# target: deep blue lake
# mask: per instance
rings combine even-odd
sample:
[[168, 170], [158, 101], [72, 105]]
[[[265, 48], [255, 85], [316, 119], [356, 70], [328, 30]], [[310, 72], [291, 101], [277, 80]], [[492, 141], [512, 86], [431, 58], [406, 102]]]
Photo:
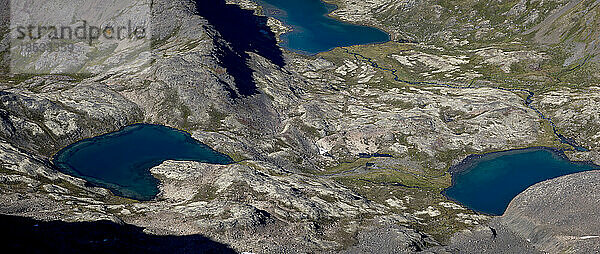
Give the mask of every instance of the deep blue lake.
[[267, 16], [273, 17], [283, 22], [287, 25], [293, 27], [293, 31], [282, 35], [283, 47], [300, 53], [309, 54], [314, 54], [327, 51], [337, 47], [385, 42], [390, 40], [389, 35], [381, 30], [371, 27], [356, 25], [340, 21], [326, 15], [337, 7], [333, 5], [324, 3], [320, 0], [258, 0], [258, 3], [262, 5]]
[[62, 172], [85, 179], [90, 183], [110, 189], [117, 195], [140, 200], [150, 200], [158, 194], [158, 180], [151, 175], [149, 169], [167, 160], [176, 160], [195, 161], [218, 164], [228, 164], [233, 162], [231, 158], [214, 150], [194, 139], [188, 133], [160, 125], [137, 124], [126, 127], [119, 131], [81, 141], [67, 147], [58, 152], [55, 156], [53, 162]]
[[590, 163], [576, 162], [571, 162], [560, 152], [543, 148], [531, 148], [533, 149], [514, 150], [487, 154], [480, 156], [471, 156], [452, 170], [453, 185], [443, 192], [446, 196], [476, 211], [492, 215], [502, 215], [513, 198], [528, 187], [539, 182], [560, 176], [588, 170], [599, 169], [600, 167]]

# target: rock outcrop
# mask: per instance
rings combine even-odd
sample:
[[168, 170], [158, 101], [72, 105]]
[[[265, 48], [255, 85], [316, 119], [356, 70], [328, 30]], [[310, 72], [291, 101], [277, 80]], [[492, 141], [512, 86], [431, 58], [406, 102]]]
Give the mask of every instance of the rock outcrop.
[[600, 249], [600, 231], [597, 221], [599, 215], [600, 195], [599, 187], [600, 171], [596, 170], [559, 177], [536, 184], [528, 188], [513, 199], [503, 215], [492, 219], [484, 226], [478, 226], [470, 230], [462, 231], [454, 235], [446, 248], [451, 251], [461, 253], [593, 253]]
[[600, 171], [590, 171], [564, 176], [549, 180], [533, 185], [513, 199], [500, 221], [509, 229], [522, 238], [529, 242], [541, 251], [549, 253], [591, 253], [600, 249], [600, 226], [597, 222], [600, 215], [599, 209], [600, 205]]

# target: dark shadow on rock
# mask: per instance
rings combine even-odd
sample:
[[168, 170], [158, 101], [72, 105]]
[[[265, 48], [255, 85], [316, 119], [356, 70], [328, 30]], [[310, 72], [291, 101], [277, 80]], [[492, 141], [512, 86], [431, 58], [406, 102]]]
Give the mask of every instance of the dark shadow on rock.
[[78, 222], [70, 223], [59, 221], [45, 222], [23, 217], [0, 215], [0, 227], [5, 233], [0, 240], [2, 253], [126, 253], [130, 254], [139, 253], [237, 253], [225, 244], [221, 244], [201, 235], [179, 236], [164, 236], [152, 235], [144, 233], [142, 228], [130, 225], [120, 225], [109, 221], [89, 222]]
[[223, 40], [227, 42], [230, 47], [227, 46], [226, 43], [215, 38], [214, 42], [219, 48], [218, 57], [220, 62], [230, 75], [234, 77], [238, 93], [243, 96], [247, 96], [257, 93], [257, 87], [252, 75], [254, 71], [248, 66], [247, 62], [251, 56], [246, 52], [254, 52], [268, 59], [277, 66], [282, 67], [285, 65], [281, 49], [277, 44], [276, 36], [267, 25], [267, 17], [256, 16], [252, 10], [241, 9], [238, 5], [226, 4], [224, 0], [196, 0], [198, 14], [206, 19], [220, 34]]

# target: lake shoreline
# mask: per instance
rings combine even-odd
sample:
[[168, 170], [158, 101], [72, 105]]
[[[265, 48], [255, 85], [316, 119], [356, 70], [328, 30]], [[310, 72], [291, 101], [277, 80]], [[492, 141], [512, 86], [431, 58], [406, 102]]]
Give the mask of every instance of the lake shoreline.
[[450, 167], [447, 172], [451, 174], [462, 173], [469, 169], [465, 168], [475, 160], [480, 159], [484, 157], [498, 155], [496, 156], [500, 156], [506, 154], [516, 153], [523, 152], [540, 150], [544, 150], [552, 152], [553, 154], [573, 163], [584, 164], [600, 167], [600, 166], [592, 162], [594, 161], [578, 161], [572, 160], [565, 154], [565, 150], [553, 147], [537, 146], [532, 147], [520, 148], [497, 151], [490, 152], [478, 154], [473, 154], [469, 155], [458, 163]]
[[[503, 214], [496, 214], [487, 212], [479, 211], [450, 196], [448, 193], [449, 189], [457, 188], [457, 177], [468, 174], [472, 170], [477, 169], [476, 165], [480, 163], [496, 159], [503, 156], [517, 155], [523, 153], [542, 151], [546, 151], [551, 153], [551, 156], [556, 156], [562, 160], [576, 166], [586, 166], [592, 169], [587, 170], [572, 172], [566, 174], [550, 177], [538, 182], [532, 183], [534, 184], [559, 177], [593, 170], [599, 170], [600, 166], [590, 161], [574, 161], [569, 159], [564, 150], [552, 147], [536, 146], [538, 147], [531, 147], [514, 149], [478, 154], [473, 154], [468, 156], [459, 163], [450, 167], [447, 172], [451, 174], [451, 185], [447, 188], [443, 189], [441, 193], [444, 197], [451, 201], [461, 205], [470, 210], [480, 214], [491, 216], [500, 216]], [[523, 192], [526, 188], [520, 191], [519, 193]]]
[[[358, 27], [364, 29], [374, 29], [388, 37], [384, 40], [365, 43], [350, 43], [347, 45], [340, 45], [329, 47], [325, 50], [319, 49], [318, 52], [311, 52], [286, 46], [289, 42], [289, 36], [298, 33], [302, 33], [300, 26], [291, 23], [285, 18], [289, 16], [288, 11], [275, 6], [272, 4], [262, 0], [253, 0], [262, 10], [262, 15], [276, 19], [289, 29], [288, 31], [283, 33], [278, 36], [280, 41], [279, 46], [290, 52], [307, 56], [315, 56], [321, 53], [330, 51], [342, 47], [347, 47], [363, 45], [376, 45], [386, 43], [392, 41], [392, 37], [391, 34], [384, 30], [379, 28], [360, 23], [355, 23], [343, 20], [331, 14], [340, 7], [336, 5], [322, 0], [318, 1], [326, 8], [327, 12], [323, 16], [324, 18], [333, 20], [341, 24]], [[276, 10], [274, 12], [270, 10]]]
[[111, 132], [76, 142], [58, 151], [51, 159], [52, 166], [61, 173], [85, 180], [87, 186], [101, 187], [109, 190], [115, 195], [142, 201], [154, 200], [159, 192], [160, 182], [149, 170], [168, 160], [183, 161], [194, 161], [222, 165], [236, 163], [231, 157], [218, 151], [196, 139], [189, 132], [157, 124], [136, 123], [122, 127], [117, 131]]
[[160, 124], [141, 122], [136, 122], [129, 124], [119, 127], [118, 129], [94, 136], [83, 138], [75, 141], [63, 147], [61, 147], [55, 152], [49, 156], [49, 161], [53, 162], [58, 153], [76, 144], [77, 143], [90, 139], [104, 136], [112, 134], [123, 131], [125, 128], [138, 125], [142, 125], [159, 126], [165, 127], [178, 131], [186, 133], [186, 135], [191, 135], [189, 136], [193, 138], [191, 133], [188, 131], [181, 129], [176, 128], [169, 126]]

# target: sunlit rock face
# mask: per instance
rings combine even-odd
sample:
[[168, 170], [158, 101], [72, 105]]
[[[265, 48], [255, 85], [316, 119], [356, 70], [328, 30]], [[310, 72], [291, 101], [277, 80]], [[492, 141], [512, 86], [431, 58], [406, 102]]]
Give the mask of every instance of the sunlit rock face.
[[97, 74], [106, 72], [113, 68], [118, 68], [128, 64], [130, 69], [149, 64], [151, 53], [151, 16], [150, 1], [142, 0], [127, 0], [125, 1], [88, 1], [82, 2], [70, 1], [10, 1], [10, 65], [12, 73], [48, 74], [52, 73], [75, 74]]
[[592, 252], [600, 248], [599, 224], [595, 222], [599, 213], [600, 197], [599, 185], [600, 181], [600, 171], [592, 171], [574, 174], [553, 179], [532, 186], [516, 197], [510, 204], [505, 213], [500, 220], [518, 235], [528, 240], [540, 250], [547, 252], [557, 252], [580, 253]]

